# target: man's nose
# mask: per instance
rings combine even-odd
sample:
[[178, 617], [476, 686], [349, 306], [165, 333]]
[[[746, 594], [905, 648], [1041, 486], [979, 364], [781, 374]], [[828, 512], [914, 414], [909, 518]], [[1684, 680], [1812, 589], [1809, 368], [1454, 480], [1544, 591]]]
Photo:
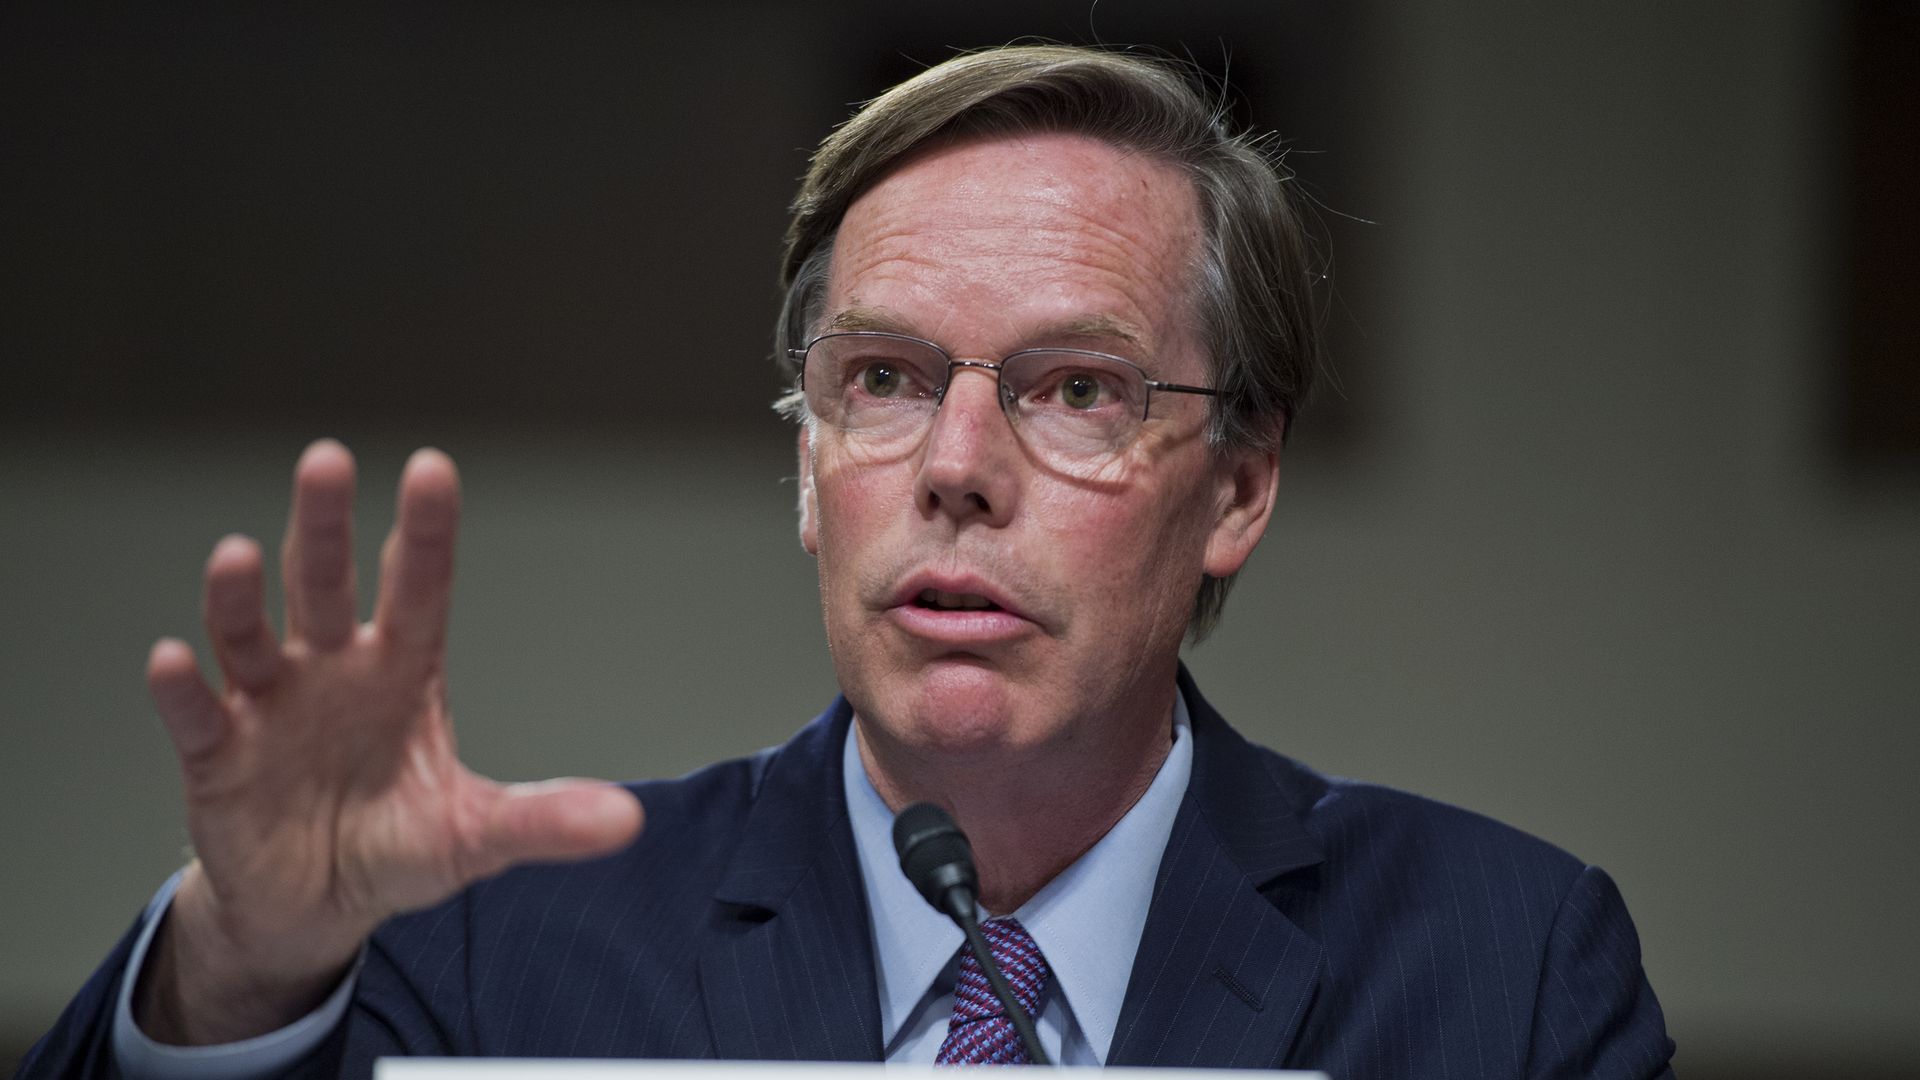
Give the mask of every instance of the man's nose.
[[962, 521], [977, 520], [990, 525], [1004, 524], [1011, 518], [1021, 481], [1022, 456], [1016, 437], [1000, 404], [1000, 388], [996, 370], [955, 364], [951, 369], [946, 390], [931, 422], [916, 483], [916, 500], [923, 515], [945, 514]]

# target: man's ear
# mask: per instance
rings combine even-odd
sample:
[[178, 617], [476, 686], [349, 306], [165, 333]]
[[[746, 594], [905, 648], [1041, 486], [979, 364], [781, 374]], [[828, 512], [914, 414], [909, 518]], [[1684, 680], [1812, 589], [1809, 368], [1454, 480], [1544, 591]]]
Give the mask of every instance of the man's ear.
[[1216, 465], [1214, 523], [1206, 551], [1205, 572], [1209, 577], [1226, 578], [1240, 570], [1264, 534], [1276, 500], [1278, 472], [1278, 452], [1252, 449], [1227, 450]]
[[817, 520], [818, 516], [817, 501], [814, 483], [809, 432], [807, 424], [801, 423], [797, 442], [798, 464], [798, 507], [800, 540], [804, 549], [808, 554], [818, 556]]

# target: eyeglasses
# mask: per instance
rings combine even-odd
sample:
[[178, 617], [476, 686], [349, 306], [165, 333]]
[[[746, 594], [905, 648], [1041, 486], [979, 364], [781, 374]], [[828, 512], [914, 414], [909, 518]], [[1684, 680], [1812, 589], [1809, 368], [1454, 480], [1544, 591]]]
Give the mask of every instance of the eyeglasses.
[[998, 363], [956, 359], [933, 342], [895, 333], [852, 331], [823, 334], [788, 355], [800, 365], [800, 388], [812, 416], [881, 450], [906, 450], [923, 435], [943, 400], [955, 369], [975, 369], [996, 374], [1000, 406], [1023, 442], [1056, 465], [1070, 467], [1098, 461], [1129, 445], [1148, 416], [1153, 393], [1160, 392], [1218, 396], [1218, 390], [1148, 379], [1142, 369], [1125, 359], [1094, 351], [1065, 348], [1026, 349], [1003, 357]]

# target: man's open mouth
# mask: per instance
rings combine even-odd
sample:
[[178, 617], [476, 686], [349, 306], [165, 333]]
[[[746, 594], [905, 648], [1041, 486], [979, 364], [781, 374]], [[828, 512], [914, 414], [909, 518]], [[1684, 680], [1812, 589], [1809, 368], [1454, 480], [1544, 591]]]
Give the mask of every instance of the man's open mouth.
[[974, 594], [946, 592], [934, 589], [924, 589], [915, 597], [914, 606], [934, 610], [986, 610], [993, 611], [1002, 610], [999, 606], [982, 596]]

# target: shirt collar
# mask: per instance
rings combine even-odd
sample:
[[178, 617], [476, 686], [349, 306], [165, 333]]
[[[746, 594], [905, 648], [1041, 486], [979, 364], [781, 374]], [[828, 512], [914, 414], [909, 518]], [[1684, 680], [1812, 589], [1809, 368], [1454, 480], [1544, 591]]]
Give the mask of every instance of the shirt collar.
[[[1013, 914], [1034, 937], [1052, 972], [1054, 989], [1066, 1003], [1095, 1054], [1103, 1063], [1114, 1033], [1149, 908], [1158, 868], [1192, 769], [1192, 740], [1186, 702], [1176, 693], [1172, 719], [1173, 744], [1148, 790], [1104, 837]], [[883, 1046], [891, 1046], [963, 944], [963, 934], [948, 918], [930, 907], [900, 871], [890, 838], [892, 816], [870, 781], [859, 756], [854, 728], [850, 725], [843, 752], [843, 779], [850, 820], [862, 869], [875, 949]]]

